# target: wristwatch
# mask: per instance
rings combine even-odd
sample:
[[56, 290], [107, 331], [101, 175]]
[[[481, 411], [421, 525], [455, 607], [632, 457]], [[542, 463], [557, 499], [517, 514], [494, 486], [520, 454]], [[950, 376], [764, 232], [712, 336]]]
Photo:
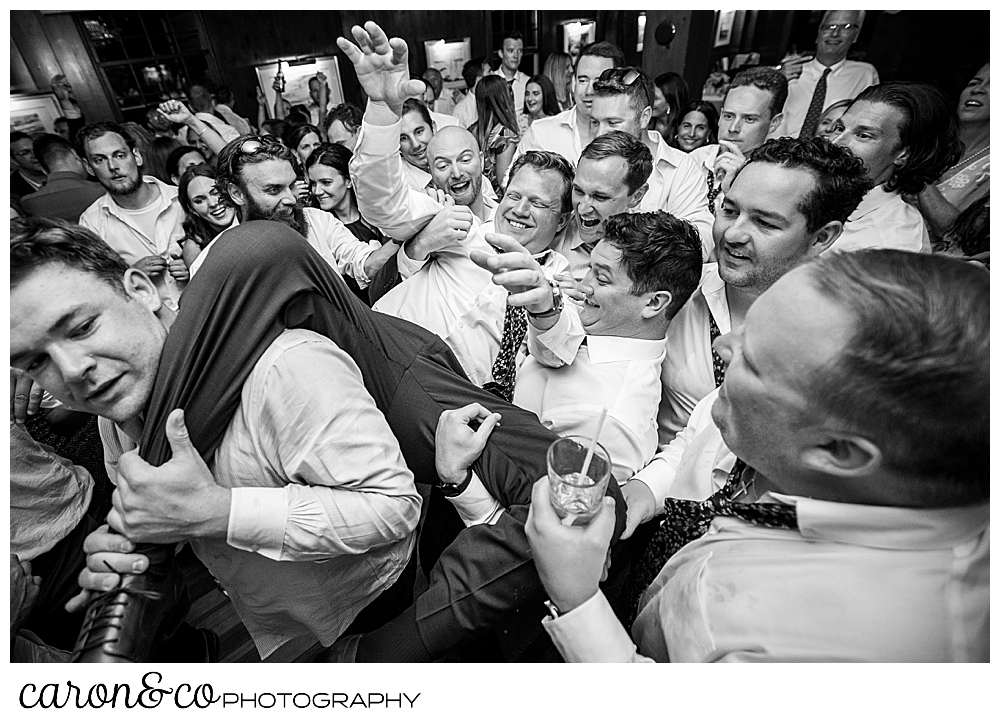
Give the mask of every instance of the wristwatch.
[[467, 471], [464, 481], [458, 484], [441, 484], [440, 488], [445, 497], [455, 497], [459, 495], [467, 489], [471, 481], [473, 472], [471, 466]]
[[562, 292], [557, 282], [551, 279], [547, 279], [552, 292], [553, 307], [547, 311], [539, 313], [535, 313], [527, 311], [529, 317], [538, 319], [543, 318], [547, 318], [559, 315], [563, 311], [564, 303]]

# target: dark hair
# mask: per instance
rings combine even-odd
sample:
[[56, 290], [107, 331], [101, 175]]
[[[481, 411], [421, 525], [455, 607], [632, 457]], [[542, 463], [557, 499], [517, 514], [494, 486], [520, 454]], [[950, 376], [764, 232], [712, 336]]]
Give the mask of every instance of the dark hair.
[[611, 59], [613, 63], [613, 67], [620, 67], [625, 65], [625, 59], [624, 54], [618, 46], [608, 41], [600, 41], [588, 45], [582, 48], [577, 59], [577, 67], [579, 67], [579, 63], [582, 58], [587, 56], [600, 57]]
[[13, 144], [20, 141], [25, 140], [31, 140], [31, 137], [27, 134], [23, 132], [19, 131], [12, 131], [10, 135], [10, 143]]
[[846, 253], [827, 253], [806, 265], [815, 288], [854, 316], [853, 335], [837, 358], [811, 375], [807, 389], [818, 405], [878, 446], [888, 467], [906, 479], [913, 507], [941, 507], [960, 506], [989, 500], [990, 422], [990, 347], [989, 276], [983, 269], [958, 259], [886, 249], [867, 249]]
[[32, 144], [33, 153], [45, 172], [49, 174], [52, 163], [75, 157], [75, 152], [73, 146], [61, 136], [55, 134], [45, 133], [35, 138]]
[[201, 154], [204, 161], [204, 156], [199, 149], [192, 146], [182, 145], [173, 149], [167, 157], [164, 165], [169, 183], [173, 177], [178, 175], [180, 161], [183, 156], [193, 152]]
[[575, 173], [572, 165], [569, 161], [559, 154], [547, 151], [529, 150], [518, 157], [511, 166], [508, 184], [512, 182], [519, 171], [526, 166], [530, 167], [539, 172], [548, 171], [555, 171], [563, 178], [563, 187], [560, 195], [561, 203], [560, 213], [566, 213], [572, 211], [572, 185]]
[[55, 125], [61, 123], [68, 123], [69, 121], [68, 117], [62, 116], [58, 116], [60, 117], [56, 117], [53, 121], [53, 125]]
[[[538, 85], [542, 91], [542, 111], [545, 116], [552, 116], [559, 113], [559, 103], [553, 83], [545, 74], [538, 74], [530, 77], [525, 86], [533, 83]], [[523, 109], [524, 115], [530, 115], [525, 101]]]
[[665, 290], [671, 293], [672, 299], [666, 310], [666, 320], [672, 319], [696, 290], [702, 274], [703, 254], [701, 236], [695, 227], [689, 222], [662, 211], [641, 213], [622, 213], [611, 216], [605, 221], [604, 239], [621, 252], [621, 265], [633, 283], [629, 293], [636, 296], [655, 291]]
[[873, 185], [867, 174], [863, 161], [848, 149], [835, 145], [826, 139], [818, 137], [810, 139], [784, 137], [768, 140], [749, 154], [747, 162], [734, 174], [734, 180], [743, 169], [755, 162], [764, 162], [792, 169], [801, 169], [810, 173], [815, 181], [814, 189], [801, 201], [800, 209], [806, 219], [808, 232], [812, 233], [832, 221], [846, 222]]
[[653, 84], [661, 91], [670, 110], [667, 133], [663, 137], [668, 144], [674, 145], [674, 140], [680, 120], [680, 110], [689, 104], [690, 91], [687, 82], [680, 74], [673, 72], [666, 72], [656, 77]]
[[187, 88], [187, 95], [190, 105], [192, 111], [196, 113], [200, 112], [211, 113], [213, 104], [213, 100], [211, 92], [204, 85], [193, 84]]
[[506, 81], [499, 76], [489, 75], [482, 79], [475, 90], [478, 118], [475, 124], [475, 135], [481, 149], [487, 149], [490, 132], [496, 124], [504, 125], [517, 139], [520, 135], [515, 107]]
[[97, 122], [85, 126], [78, 131], [76, 138], [77, 147], [81, 157], [87, 158], [86, 149], [87, 143], [111, 133], [119, 135], [125, 142], [130, 150], [136, 150], [136, 143], [132, 135], [130, 135], [124, 127], [116, 123], [108, 122]]
[[295, 151], [300, 142], [309, 134], [313, 133], [317, 135], [318, 140], [322, 141], [323, 137], [323, 133], [315, 126], [307, 123], [292, 125], [286, 128], [283, 140], [285, 144], [291, 150]]
[[201, 177], [216, 180], [217, 176], [216, 171], [206, 164], [198, 164], [187, 169], [179, 180], [179, 202], [185, 213], [185, 219], [181, 222], [187, 238], [192, 239], [200, 248], [204, 248], [218, 233], [209, 223], [195, 213], [188, 195], [188, 188], [195, 178]]
[[[652, 107], [655, 96], [654, 86], [649, 76], [636, 67], [627, 66], [616, 68], [606, 69], [593, 84], [593, 90], [595, 97], [612, 97], [622, 95], [628, 96], [629, 106], [637, 114], [641, 114], [645, 107]], [[631, 74], [635, 75], [633, 81], [627, 85], [624, 81]]]
[[462, 76], [468, 89], [473, 88], [477, 79], [482, 75], [482, 67], [486, 60], [484, 56], [480, 56], [468, 61], [463, 65], [462, 72]]
[[952, 239], [965, 256], [975, 256], [990, 250], [990, 197], [986, 195], [976, 201], [959, 214], [946, 234], [946, 238]]
[[788, 81], [784, 74], [772, 68], [764, 66], [757, 66], [738, 72], [734, 78], [729, 90], [738, 87], [755, 87], [772, 95], [769, 109], [771, 118], [773, 118], [782, 111], [788, 96]]
[[223, 85], [217, 87], [214, 93], [214, 95], [216, 102], [231, 107], [233, 106], [235, 98], [231, 90], [228, 86]]
[[286, 123], [290, 125], [309, 124], [311, 121], [311, 117], [307, 107], [301, 104], [298, 104], [292, 107], [284, 119]]
[[958, 161], [964, 151], [964, 144], [959, 140], [957, 112], [953, 104], [940, 89], [925, 83], [894, 81], [869, 87], [860, 93], [853, 103], [864, 101], [889, 105], [902, 113], [903, 118], [899, 128], [901, 147], [909, 149], [909, 153], [902, 166], [896, 167], [890, 180], [885, 183], [886, 191], [898, 190], [906, 195], [920, 193], [925, 186], [937, 180], [944, 172]]
[[[146, 167], [149, 174], [168, 184], [172, 183], [171, 178], [167, 171], [167, 161], [174, 150], [181, 147], [180, 141], [168, 136], [157, 136], [150, 143]], [[175, 164], [175, 173], [177, 168]]]
[[[252, 165], [270, 160], [285, 160], [295, 169], [299, 163], [297, 154], [282, 143], [270, 137], [249, 135], [237, 138], [229, 142], [219, 151], [216, 169], [216, 185], [222, 198], [230, 205], [237, 206], [229, 191], [229, 184], [233, 184], [241, 188], [245, 188], [242, 176], [242, 172], [246, 165]], [[254, 140], [261, 145], [255, 151], [248, 153], [242, 150], [243, 145]]]
[[281, 119], [269, 119], [262, 122], [260, 129], [262, 135], [269, 135], [280, 141], [284, 137], [288, 123]]
[[719, 114], [715, 105], [707, 101], [701, 100], [696, 100], [688, 103], [678, 115], [678, 120], [674, 138], [675, 144], [680, 124], [688, 113], [695, 112], [699, 112], [703, 114], [708, 122], [709, 128], [709, 133], [708, 144], [718, 143]]
[[11, 222], [10, 255], [10, 282], [12, 288], [34, 272], [47, 264], [60, 263], [80, 271], [93, 274], [110, 285], [123, 296], [127, 296], [124, 287], [123, 276], [129, 267], [122, 257], [93, 232], [79, 225], [56, 219], [34, 217]]
[[435, 101], [439, 98], [443, 90], [444, 86], [443, 76], [437, 68], [431, 67], [426, 68], [421, 78], [421, 80], [430, 85], [434, 93]]
[[334, 121], [339, 120], [350, 133], [354, 134], [358, 132], [362, 124], [363, 118], [363, 113], [361, 109], [350, 103], [343, 103], [334, 107], [327, 115], [324, 122], [327, 132]]
[[349, 165], [353, 154], [349, 149], [340, 144], [324, 142], [311, 152], [305, 163], [306, 170], [317, 164], [325, 165], [333, 168], [338, 171], [345, 180], [351, 179]]
[[581, 159], [602, 160], [611, 157], [620, 157], [627, 163], [627, 170], [625, 180], [630, 194], [639, 189], [648, 179], [652, 171], [653, 162], [651, 152], [644, 143], [623, 131], [614, 131], [597, 137], [586, 146], [581, 154]]
[[410, 98], [403, 102], [401, 117], [413, 112], [419, 113], [427, 125], [433, 130], [435, 129], [429, 110], [423, 102], [415, 98]]
[[519, 30], [513, 29], [507, 31], [502, 35], [501, 40], [501, 48], [505, 39], [520, 40], [523, 42], [523, 35]]

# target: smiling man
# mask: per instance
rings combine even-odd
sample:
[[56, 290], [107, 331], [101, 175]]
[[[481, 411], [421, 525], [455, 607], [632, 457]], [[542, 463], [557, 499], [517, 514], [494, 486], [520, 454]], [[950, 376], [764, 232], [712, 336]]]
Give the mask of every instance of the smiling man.
[[717, 345], [728, 367], [724, 385], [697, 407], [688, 426], [671, 445], [674, 458], [661, 478], [666, 519], [648, 557], [650, 585], [641, 596], [631, 640], [598, 590], [612, 519], [607, 508], [586, 528], [561, 526], [549, 506], [547, 482], [536, 484], [527, 530], [539, 572], [557, 614], [544, 622], [567, 662], [638, 662], [645, 656], [659, 662], [965, 662], [989, 660], [989, 275], [960, 260], [887, 250], [865, 250], [816, 258], [783, 276], [752, 305], [743, 329], [722, 337]]
[[878, 73], [872, 64], [847, 59], [850, 48], [858, 38], [865, 18], [865, 10], [829, 10], [824, 13], [817, 31], [816, 52], [814, 58], [803, 57], [784, 63], [781, 69], [789, 81], [788, 98], [784, 105], [782, 125], [773, 135], [799, 137], [805, 123], [810, 121], [802, 137], [812, 137], [824, 109], [838, 101], [855, 98], [865, 88], [879, 83]]
[[[705, 265], [699, 289], [672, 322], [662, 380], [663, 390], [659, 419], [660, 442], [665, 444], [683, 427], [695, 404], [723, 382], [723, 365], [712, 345], [717, 337], [741, 325], [751, 304], [782, 275], [804, 259], [820, 254], [835, 242], [847, 220], [871, 186], [862, 162], [853, 154], [822, 139], [803, 140], [786, 138], [770, 140], [752, 152], [747, 163], [738, 171], [731, 188], [717, 212], [713, 230], [718, 262]], [[630, 502], [630, 511], [638, 513], [641, 505]], [[645, 481], [645, 471], [636, 476]]]
[[143, 158], [133, 139], [122, 127], [112, 123], [96, 123], [84, 127], [77, 133], [77, 143], [88, 168], [107, 192], [86, 209], [79, 218], [80, 224], [94, 232], [129, 264], [140, 270], [152, 280], [162, 301], [169, 307], [176, 310], [179, 297], [189, 278], [189, 271], [183, 260], [180, 242], [186, 235], [182, 226], [184, 212], [177, 197], [177, 188], [163, 183], [152, 176], [142, 176], [139, 171]]
[[890, 248], [918, 252], [930, 252], [930, 238], [922, 216], [917, 208], [904, 200], [902, 194], [918, 194], [959, 160], [963, 148], [958, 136], [958, 119], [952, 103], [939, 89], [925, 83], [891, 82], [871, 87], [863, 91], [834, 126], [833, 142], [849, 149], [862, 159], [875, 186], [849, 220], [833, 250], [847, 251], [863, 248]]
[[500, 65], [493, 74], [502, 77], [507, 84], [511, 91], [515, 108], [520, 110], [524, 103], [524, 96], [529, 76], [519, 70], [523, 54], [524, 43], [521, 31], [512, 30], [505, 33], [501, 42], [501, 48], [496, 52], [500, 59]]

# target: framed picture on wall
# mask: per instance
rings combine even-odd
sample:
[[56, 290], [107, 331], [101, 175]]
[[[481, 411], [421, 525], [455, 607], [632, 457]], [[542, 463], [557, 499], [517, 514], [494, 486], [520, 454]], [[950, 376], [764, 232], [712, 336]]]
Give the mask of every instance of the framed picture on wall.
[[589, 19], [576, 19], [561, 22], [563, 34], [563, 51], [571, 56], [575, 65], [581, 48], [595, 41], [596, 37], [596, 21]]
[[54, 120], [63, 115], [57, 97], [52, 93], [42, 93], [40, 94], [12, 94], [10, 98], [10, 132], [20, 131], [32, 136], [54, 132]]
[[293, 105], [299, 104], [308, 105], [311, 101], [309, 90], [309, 80], [321, 71], [326, 76], [329, 89], [329, 104], [331, 108], [345, 102], [337, 58], [334, 56], [309, 58], [307, 63], [299, 60], [282, 60], [259, 65], [255, 67], [260, 87], [266, 96], [269, 108], [273, 111], [275, 95], [272, 85], [280, 67], [285, 79], [284, 99]]
[[471, 60], [471, 40], [468, 36], [459, 40], [434, 40], [424, 41], [427, 63], [427, 67], [433, 67], [440, 71], [444, 81], [445, 87], [453, 89], [462, 89], [466, 87], [462, 74], [462, 70], [465, 63]]
[[717, 23], [714, 47], [721, 47], [729, 44], [731, 40], [736, 11], [717, 11]]

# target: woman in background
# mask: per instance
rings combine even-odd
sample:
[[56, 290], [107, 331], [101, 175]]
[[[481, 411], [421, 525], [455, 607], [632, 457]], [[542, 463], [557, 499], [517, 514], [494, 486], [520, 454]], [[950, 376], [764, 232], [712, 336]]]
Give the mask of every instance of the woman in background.
[[307, 123], [299, 123], [287, 127], [284, 137], [284, 144], [293, 151], [300, 162], [295, 165], [297, 179], [295, 184], [297, 196], [304, 201], [308, 197], [309, 185], [305, 175], [304, 164], [311, 154], [321, 143], [321, 132], [317, 127]]
[[167, 170], [167, 160], [174, 149], [182, 147], [181, 143], [171, 136], [157, 136], [150, 142], [146, 166], [146, 172], [165, 183], [172, 184], [171, 178]]
[[835, 124], [844, 114], [849, 106], [853, 103], [853, 99], [845, 99], [832, 104], [825, 110], [817, 127], [817, 135], [831, 141], [834, 134], [833, 129]]
[[500, 180], [504, 178], [508, 167], [512, 159], [520, 136], [515, 107], [507, 83], [498, 76], [490, 75], [482, 78], [476, 87], [476, 96], [478, 119], [469, 129], [477, 139], [483, 155], [483, 173], [490, 181], [499, 196], [501, 192]]
[[572, 85], [574, 72], [572, 59], [568, 54], [560, 52], [548, 54], [543, 69], [543, 74], [551, 80], [555, 90], [560, 112], [573, 107], [574, 101], [572, 90]]
[[654, 81], [654, 90], [655, 94], [649, 130], [657, 130], [667, 143], [673, 145], [680, 119], [681, 109], [687, 106], [689, 101], [689, 88], [682, 75], [672, 72], [660, 74]]
[[554, 86], [549, 78], [543, 74], [537, 74], [528, 80], [525, 87], [524, 113], [518, 117], [526, 119], [526, 126], [520, 129], [524, 133], [534, 120], [558, 114], [560, 109]]
[[179, 191], [179, 200], [185, 215], [182, 225], [186, 235], [182, 242], [183, 259], [189, 268], [200, 253], [215, 237], [231, 226], [235, 217], [235, 209], [224, 202], [215, 185], [216, 171], [206, 164], [199, 164], [188, 168], [180, 178]]
[[700, 100], [691, 102], [686, 106], [682, 108], [679, 114], [680, 119], [675, 138], [676, 147], [688, 153], [703, 146], [718, 143], [718, 126], [719, 118], [718, 111], [712, 103]]

